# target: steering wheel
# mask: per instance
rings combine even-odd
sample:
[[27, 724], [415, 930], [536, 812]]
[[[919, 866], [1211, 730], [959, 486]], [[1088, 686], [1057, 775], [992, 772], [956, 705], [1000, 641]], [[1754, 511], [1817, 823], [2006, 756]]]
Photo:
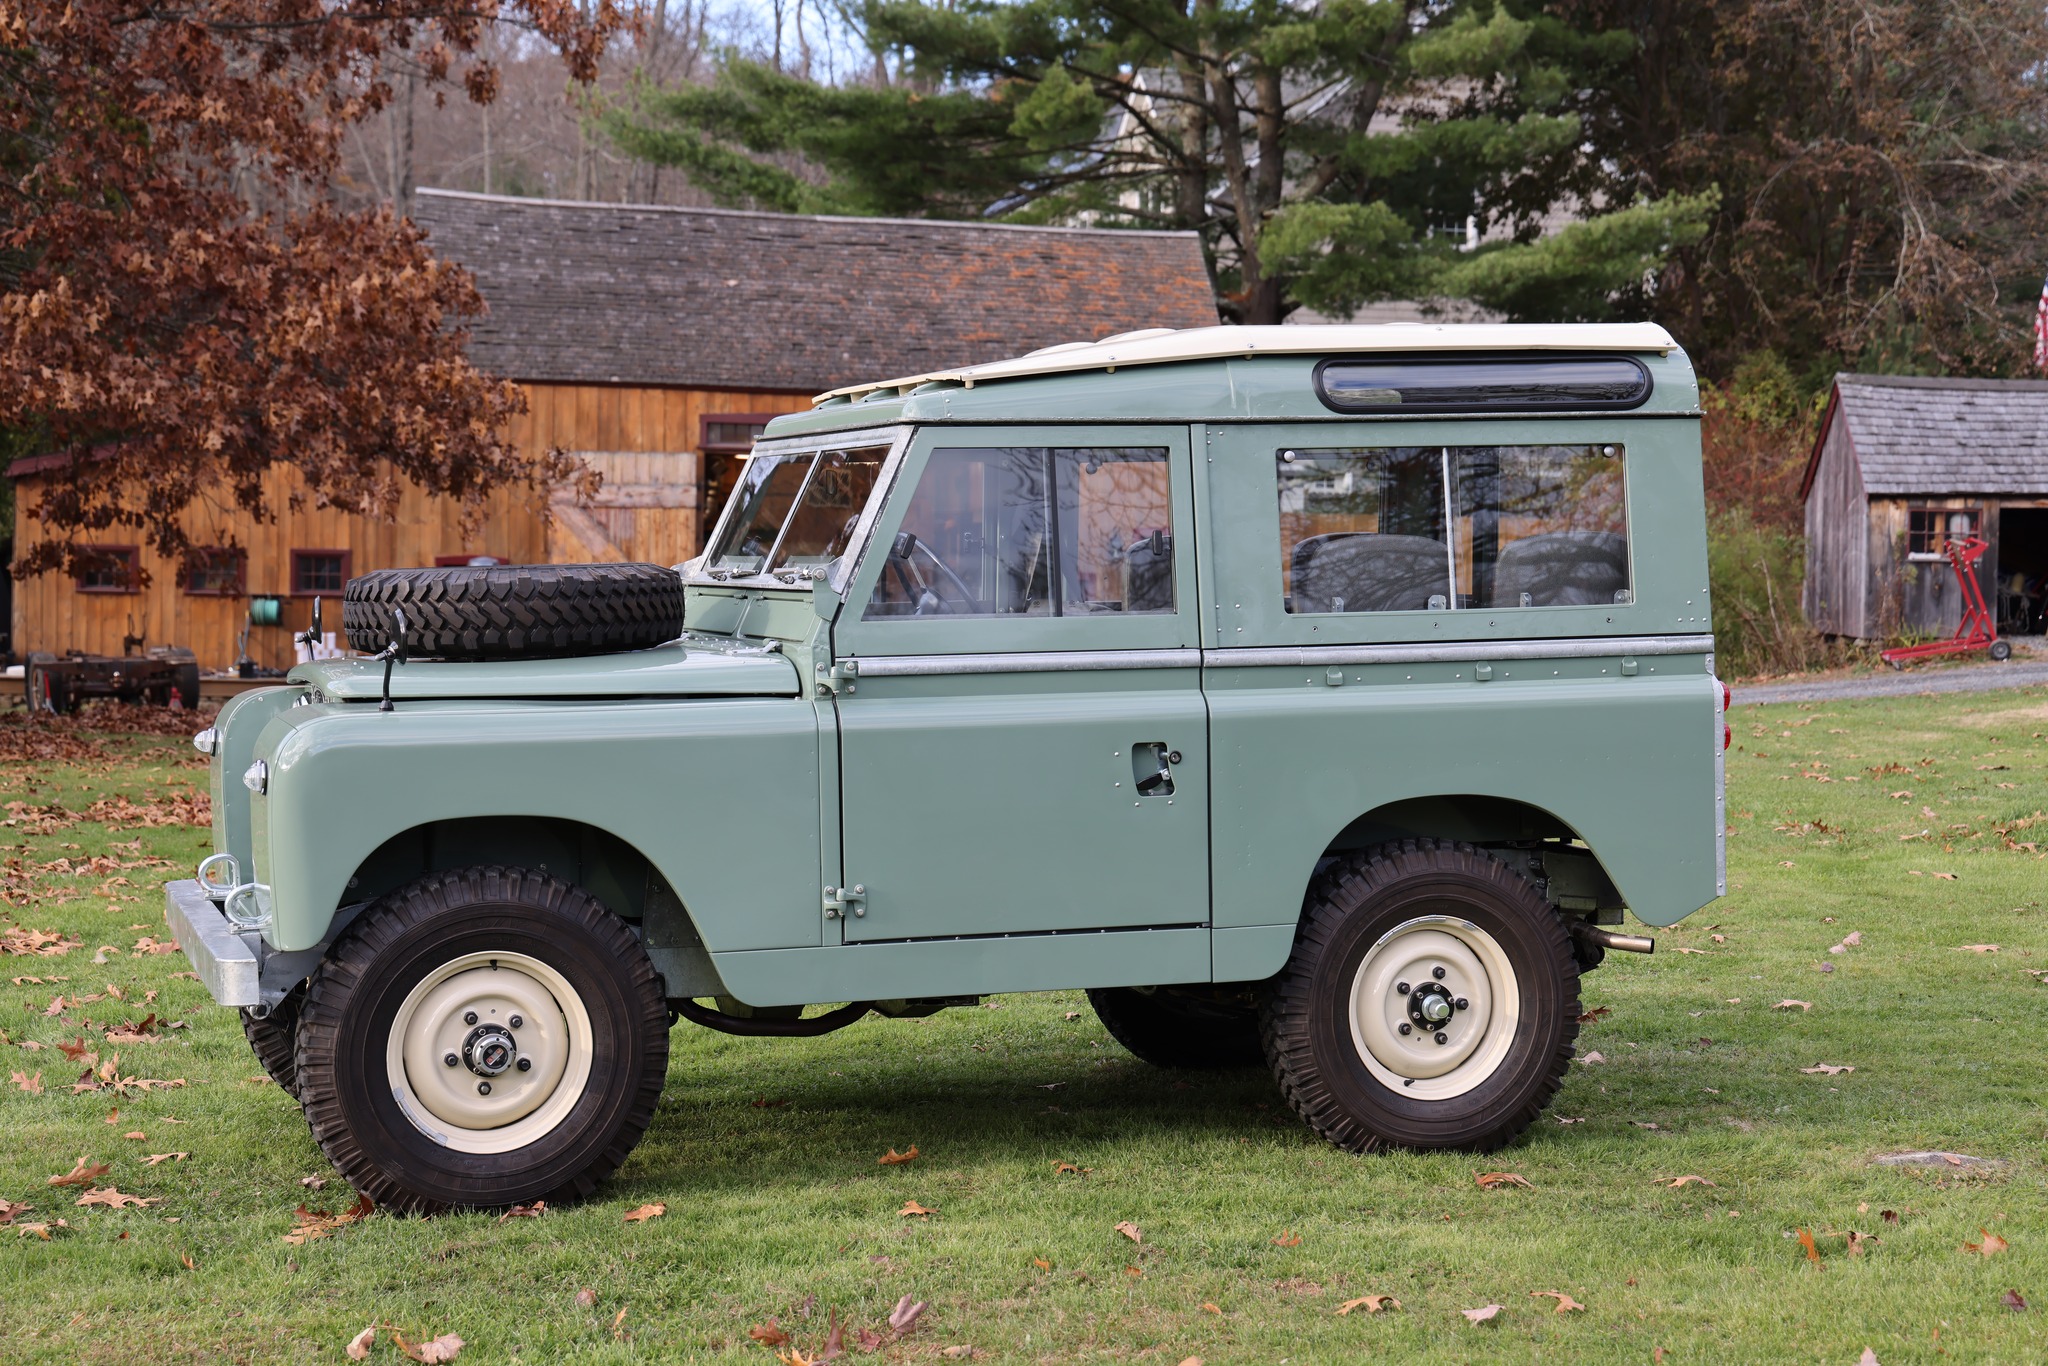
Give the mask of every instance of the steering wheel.
[[915, 604], [911, 616], [926, 615], [928, 609], [935, 613], [954, 613], [961, 610], [946, 598], [913, 584], [907, 571], [908, 560], [920, 552], [934, 569], [949, 582], [969, 611], [979, 615], [984, 610], [977, 597], [952, 567], [927, 544], [913, 534], [907, 555], [890, 554], [889, 563], [905, 593]]

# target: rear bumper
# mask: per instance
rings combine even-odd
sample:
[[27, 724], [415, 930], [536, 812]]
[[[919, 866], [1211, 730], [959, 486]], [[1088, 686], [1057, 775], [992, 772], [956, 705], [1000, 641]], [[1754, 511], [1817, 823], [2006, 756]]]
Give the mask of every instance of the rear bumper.
[[218, 1003], [232, 1007], [250, 1007], [260, 1003], [260, 960], [254, 947], [231, 926], [222, 910], [204, 894], [196, 880], [188, 879], [166, 883], [166, 921], [202, 983]]

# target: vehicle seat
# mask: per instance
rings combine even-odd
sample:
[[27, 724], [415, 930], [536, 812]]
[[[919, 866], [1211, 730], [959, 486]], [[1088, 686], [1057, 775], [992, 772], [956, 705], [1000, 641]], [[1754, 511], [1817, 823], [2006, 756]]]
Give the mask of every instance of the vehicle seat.
[[1619, 533], [1599, 531], [1564, 531], [1527, 536], [1509, 543], [1499, 554], [1494, 576], [1493, 607], [1612, 604], [1629, 587], [1627, 538]]
[[1448, 591], [1448, 563], [1446, 543], [1435, 539], [1393, 534], [1342, 532], [1313, 536], [1296, 544], [1292, 553], [1292, 611], [1301, 612], [1428, 610], [1434, 596], [1442, 607]]

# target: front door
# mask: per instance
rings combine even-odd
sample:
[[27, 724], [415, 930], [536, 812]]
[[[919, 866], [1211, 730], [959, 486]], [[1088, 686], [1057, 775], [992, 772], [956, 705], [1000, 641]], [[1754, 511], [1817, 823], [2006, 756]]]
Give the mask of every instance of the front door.
[[858, 892], [841, 924], [847, 941], [992, 936], [1209, 923], [1207, 719], [1198, 666], [1189, 456], [1185, 428], [1117, 428], [924, 430], [913, 444], [835, 627], [836, 654], [855, 671], [836, 699], [841, 751], [843, 880]]

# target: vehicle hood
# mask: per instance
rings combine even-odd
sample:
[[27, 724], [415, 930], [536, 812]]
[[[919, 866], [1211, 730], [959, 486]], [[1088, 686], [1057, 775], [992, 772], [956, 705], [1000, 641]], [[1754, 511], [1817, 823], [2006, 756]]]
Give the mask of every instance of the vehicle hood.
[[[801, 692], [799, 673], [790, 659], [751, 643], [727, 643], [694, 638], [649, 649], [586, 657], [478, 662], [417, 660], [393, 667], [390, 693], [394, 699], [697, 696], [795, 696]], [[375, 700], [382, 696], [384, 664], [363, 658], [300, 663], [287, 675], [291, 681], [312, 686], [334, 701]]]

